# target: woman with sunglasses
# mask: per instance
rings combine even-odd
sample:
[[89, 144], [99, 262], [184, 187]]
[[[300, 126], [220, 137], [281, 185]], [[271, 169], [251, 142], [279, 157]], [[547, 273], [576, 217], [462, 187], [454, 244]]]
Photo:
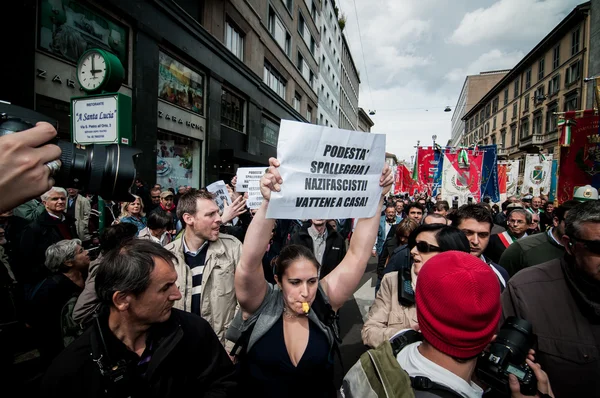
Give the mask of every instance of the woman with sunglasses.
[[[416, 286], [417, 277], [424, 264], [430, 259], [439, 253], [452, 250], [470, 253], [470, 247], [469, 242], [465, 235], [458, 228], [442, 224], [423, 224], [413, 231], [409, 238], [408, 244], [412, 261], [410, 269], [410, 277], [407, 269], [385, 274], [375, 300], [369, 311], [368, 318], [363, 327], [361, 332], [363, 343], [368, 346], [375, 348], [384, 341], [389, 339], [401, 330], [413, 327], [417, 324], [417, 316], [414, 301], [414, 290]], [[399, 291], [402, 286], [403, 292]]]

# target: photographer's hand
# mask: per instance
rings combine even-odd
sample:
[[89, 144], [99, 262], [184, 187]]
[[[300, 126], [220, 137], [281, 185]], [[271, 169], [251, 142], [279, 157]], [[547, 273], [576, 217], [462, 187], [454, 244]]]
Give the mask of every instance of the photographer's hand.
[[[550, 397], [554, 397], [547, 374], [541, 369], [541, 365], [534, 363], [531, 359], [527, 358], [526, 362], [533, 371], [537, 380], [537, 385], [538, 393], [534, 396], [540, 398]], [[518, 380], [516, 376], [509, 374], [509, 385], [511, 392], [511, 397], [514, 398], [528, 398], [520, 393], [520, 385]]]
[[35, 127], [21, 132], [10, 134], [0, 137], [0, 188], [4, 194], [0, 199], [0, 212], [8, 211], [35, 197], [39, 196], [50, 189], [55, 184], [50, 174], [50, 169], [45, 163], [59, 159], [61, 152], [59, 147], [51, 144], [43, 145], [55, 137], [57, 133], [51, 124], [44, 122], [38, 122]]

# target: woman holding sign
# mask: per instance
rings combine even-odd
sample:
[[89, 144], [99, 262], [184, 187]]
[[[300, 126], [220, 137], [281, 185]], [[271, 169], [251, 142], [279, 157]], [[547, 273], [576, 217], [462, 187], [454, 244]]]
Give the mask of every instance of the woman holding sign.
[[[283, 249], [276, 261], [275, 286], [265, 282], [261, 261], [269, 242], [270, 233], [275, 225], [275, 219], [265, 219], [272, 191], [279, 191], [283, 182], [278, 169], [279, 161], [271, 157], [269, 170], [261, 179], [260, 188], [264, 201], [249, 226], [244, 243], [241, 258], [235, 274], [235, 285], [236, 295], [242, 310], [244, 320], [238, 315], [231, 325], [228, 336], [244, 349], [240, 357], [241, 391], [251, 391], [254, 395], [264, 397], [336, 397], [333, 382], [333, 363], [336, 346], [336, 325], [332, 321], [334, 314], [354, 292], [365, 270], [378, 230], [380, 215], [376, 215], [368, 219], [359, 219], [348, 252], [340, 264], [319, 282], [319, 271], [320, 265], [311, 251], [302, 246], [290, 245]], [[393, 179], [391, 169], [385, 164], [379, 183], [383, 190], [379, 205], [383, 205], [383, 196], [389, 192]], [[233, 336], [237, 332], [242, 335]]]

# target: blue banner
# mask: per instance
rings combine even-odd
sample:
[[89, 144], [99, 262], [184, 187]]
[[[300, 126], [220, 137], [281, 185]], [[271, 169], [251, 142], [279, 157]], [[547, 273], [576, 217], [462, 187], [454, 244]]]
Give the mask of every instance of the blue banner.
[[557, 175], [558, 163], [558, 159], [553, 159], [552, 163], [551, 174], [551, 182], [550, 191], [548, 197], [549, 202], [554, 202], [556, 199], [557, 187], [558, 173]]
[[484, 152], [481, 175], [481, 198], [482, 202], [487, 195], [491, 201], [496, 203], [500, 201], [497, 165], [497, 145], [478, 146], [479, 151]]
[[433, 175], [432, 197], [434, 197], [440, 193], [441, 193], [442, 176], [443, 166], [443, 159], [444, 161], [443, 150], [439, 148], [434, 151], [434, 162], [437, 166]]

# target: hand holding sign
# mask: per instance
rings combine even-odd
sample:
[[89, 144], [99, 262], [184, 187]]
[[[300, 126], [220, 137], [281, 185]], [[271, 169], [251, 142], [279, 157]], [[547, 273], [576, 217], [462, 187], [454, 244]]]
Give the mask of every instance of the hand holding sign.
[[384, 196], [388, 194], [391, 188], [394, 181], [394, 177], [392, 171], [392, 170], [386, 162], [380, 178], [380, 186], [383, 187], [382, 196]]
[[266, 201], [270, 200], [272, 191], [279, 192], [281, 187], [280, 186], [283, 182], [283, 181], [277, 168], [280, 166], [280, 162], [275, 158], [269, 158], [269, 167], [267, 171], [263, 176], [260, 181], [260, 187], [261, 193], [263, 197]]

